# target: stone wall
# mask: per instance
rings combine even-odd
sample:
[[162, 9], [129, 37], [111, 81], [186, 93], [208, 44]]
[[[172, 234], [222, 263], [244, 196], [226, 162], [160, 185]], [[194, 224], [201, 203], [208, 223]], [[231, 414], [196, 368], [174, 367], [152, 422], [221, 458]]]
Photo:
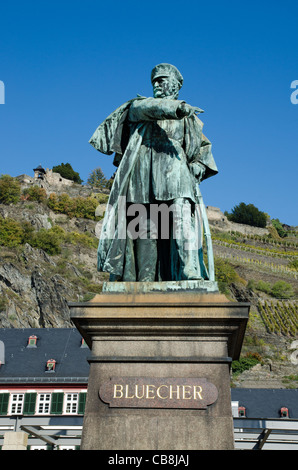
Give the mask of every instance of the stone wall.
[[[47, 168], [44, 177], [44, 181], [46, 181], [49, 185], [60, 186], [71, 186], [75, 183], [73, 181], [62, 177], [59, 173], [53, 172], [53, 170]], [[37, 177], [35, 176], [34, 180], [39, 180], [38, 175]]]
[[265, 236], [270, 234], [267, 228], [256, 227], [248, 226], [250, 225], [241, 224], [229, 221], [227, 218], [219, 208], [211, 206], [207, 206], [206, 211], [207, 209], [207, 214], [210, 226], [220, 231], [225, 231], [223, 232], [232, 231], [239, 232], [245, 235], [254, 235]]

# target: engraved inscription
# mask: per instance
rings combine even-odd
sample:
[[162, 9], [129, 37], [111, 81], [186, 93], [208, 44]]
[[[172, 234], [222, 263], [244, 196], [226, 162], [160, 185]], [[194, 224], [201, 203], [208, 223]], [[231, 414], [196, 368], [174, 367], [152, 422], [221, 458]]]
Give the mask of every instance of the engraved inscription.
[[214, 384], [210, 383], [204, 378], [186, 378], [132, 377], [111, 377], [109, 381], [102, 384], [99, 390], [99, 397], [104, 403], [108, 403], [110, 407], [130, 407], [163, 408], [180, 408], [205, 409], [216, 401], [218, 396], [218, 391]]

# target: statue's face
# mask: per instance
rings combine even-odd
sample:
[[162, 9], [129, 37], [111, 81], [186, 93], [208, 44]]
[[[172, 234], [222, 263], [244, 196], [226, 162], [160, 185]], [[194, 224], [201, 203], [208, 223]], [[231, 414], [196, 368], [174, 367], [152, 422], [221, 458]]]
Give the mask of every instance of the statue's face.
[[157, 77], [153, 82], [153, 94], [154, 98], [163, 98], [167, 97], [169, 98], [176, 99], [178, 98], [179, 90], [180, 89], [178, 81], [173, 77]]
[[158, 77], [154, 80], [153, 85], [153, 92], [154, 98], [162, 98], [172, 96], [172, 80], [168, 77]]

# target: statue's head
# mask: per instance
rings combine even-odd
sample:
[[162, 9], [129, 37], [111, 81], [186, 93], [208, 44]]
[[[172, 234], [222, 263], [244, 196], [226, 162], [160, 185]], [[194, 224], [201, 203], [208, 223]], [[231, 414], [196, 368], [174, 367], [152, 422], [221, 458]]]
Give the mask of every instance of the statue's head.
[[183, 78], [181, 74], [178, 69], [174, 66], [170, 64], [164, 63], [155, 66], [151, 73], [151, 80], [153, 87], [153, 94], [155, 98], [163, 98], [165, 97], [177, 99], [178, 97], [179, 91], [182, 86], [183, 82]]

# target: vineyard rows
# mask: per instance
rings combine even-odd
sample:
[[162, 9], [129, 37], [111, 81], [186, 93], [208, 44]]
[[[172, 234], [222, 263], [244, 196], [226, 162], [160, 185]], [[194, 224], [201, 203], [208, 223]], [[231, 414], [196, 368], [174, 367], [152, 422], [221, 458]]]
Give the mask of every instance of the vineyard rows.
[[298, 306], [297, 302], [270, 302], [264, 301], [266, 302], [259, 302], [258, 307], [260, 313], [264, 323], [268, 331], [272, 333], [281, 334], [289, 336], [296, 336], [298, 332]]
[[256, 259], [243, 257], [239, 256], [236, 256], [230, 253], [215, 253], [216, 256], [222, 258], [227, 259], [231, 259], [241, 263], [241, 262], [251, 264], [257, 265], [260, 267], [269, 269], [271, 272], [278, 273], [282, 273], [286, 275], [288, 275], [295, 278], [296, 279], [298, 274], [297, 271], [295, 271], [289, 268], [282, 265], [276, 265], [272, 263], [267, 262]]
[[298, 257], [298, 252], [289, 252], [285, 253], [284, 251], [279, 251], [272, 249], [271, 250], [263, 248], [257, 248], [251, 245], [248, 245], [242, 244], [238, 242], [229, 241], [229, 242], [217, 239], [213, 236], [213, 242], [215, 245], [224, 246], [235, 249], [239, 249], [239, 250], [267, 256], [291, 259]]
[[[228, 233], [230, 234], [230, 237], [241, 238], [242, 240], [244, 236], [247, 240], [251, 240], [256, 241], [260, 243], [268, 245], [268, 244], [277, 246], [285, 248], [284, 247], [298, 249], [298, 244], [292, 239], [298, 237], [298, 232], [289, 232], [290, 237], [285, 239], [278, 240], [274, 239], [270, 235], [264, 236], [259, 235], [249, 234], [244, 235], [243, 233], [233, 231], [229, 231], [231, 232], [224, 232], [225, 236]], [[213, 229], [212, 234], [212, 239], [216, 238], [222, 240], [223, 233]], [[234, 241], [236, 240], [232, 240], [232, 242]], [[269, 248], [264, 248], [267, 249]]]

